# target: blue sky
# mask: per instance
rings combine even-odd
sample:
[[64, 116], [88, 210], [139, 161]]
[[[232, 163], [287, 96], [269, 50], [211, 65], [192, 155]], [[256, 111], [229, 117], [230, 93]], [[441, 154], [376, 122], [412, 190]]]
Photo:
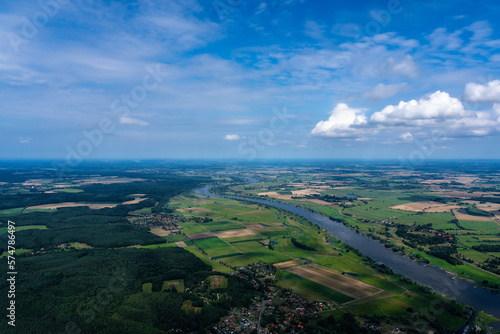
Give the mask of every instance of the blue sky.
[[359, 159], [398, 158], [410, 161], [441, 158], [500, 158], [500, 68], [499, 3], [495, 1], [321, 1], [293, 0], [270, 1], [228, 0], [204, 1], [126, 1], [56, 0], [24, 1], [5, 1], [0, 10], [0, 102], [0, 159], [27, 158], [65, 159], [73, 164], [85, 159], [118, 158], [233, 158], [237, 159], [282, 158], [354, 158]]

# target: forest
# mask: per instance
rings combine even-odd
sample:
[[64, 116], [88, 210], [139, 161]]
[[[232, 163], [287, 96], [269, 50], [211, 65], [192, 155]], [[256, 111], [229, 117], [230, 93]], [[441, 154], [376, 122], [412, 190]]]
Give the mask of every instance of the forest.
[[[189, 293], [160, 291], [162, 282], [175, 279], [184, 279], [186, 288], [192, 290], [209, 276], [213, 275], [212, 268], [190, 253], [180, 248], [173, 247], [153, 250], [143, 249], [98, 249], [61, 251], [35, 256], [19, 256], [17, 260], [19, 274], [17, 283], [16, 300], [17, 317], [24, 320], [17, 322], [16, 328], [19, 333], [38, 333], [63, 332], [68, 323], [79, 328], [82, 333], [162, 333], [174, 328], [181, 328], [187, 332], [204, 328], [209, 324], [215, 322], [233, 306], [244, 306], [249, 304], [256, 291], [249, 282], [230, 276], [226, 299], [218, 303], [205, 304], [196, 315], [192, 310], [183, 311], [181, 307], [184, 301], [198, 298]], [[153, 283], [153, 292], [148, 294], [141, 292], [143, 283]], [[8, 289], [5, 277], [1, 277], [0, 294], [6, 295]], [[1, 327], [5, 328], [6, 317], [2, 317]], [[3, 298], [1, 307], [5, 309], [7, 300]]]
[[[136, 245], [147, 245], [165, 243], [164, 239], [150, 233], [148, 229], [130, 224], [126, 218], [129, 212], [148, 207], [153, 207], [152, 212], [159, 212], [167, 210], [166, 205], [171, 198], [179, 194], [193, 189], [206, 180], [202, 177], [187, 177], [167, 175], [141, 182], [136, 182], [109, 184], [92, 184], [78, 187], [84, 192], [72, 193], [61, 192], [48, 194], [44, 193], [18, 194], [2, 196], [1, 208], [11, 208], [52, 203], [70, 202], [119, 203], [130, 200], [129, 194], [141, 193], [146, 195], [148, 199], [135, 204], [119, 205], [113, 208], [105, 208], [97, 210], [86, 207], [80, 207], [60, 208], [51, 212], [28, 212], [15, 216], [10, 216], [9, 219], [14, 220], [17, 226], [34, 225], [45, 225], [47, 230], [24, 230], [16, 232], [17, 240], [16, 248], [33, 249], [51, 249], [63, 243], [78, 242], [84, 243], [93, 247], [112, 248]], [[0, 252], [4, 252], [7, 248], [8, 234], [0, 234]]]

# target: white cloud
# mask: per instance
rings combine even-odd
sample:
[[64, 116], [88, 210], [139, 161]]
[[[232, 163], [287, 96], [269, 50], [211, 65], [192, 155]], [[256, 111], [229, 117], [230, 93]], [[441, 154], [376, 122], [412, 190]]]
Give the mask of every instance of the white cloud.
[[415, 48], [420, 45], [418, 41], [414, 39], [406, 39], [403, 37], [398, 36], [393, 32], [387, 32], [389, 33], [378, 34], [371, 37], [366, 37], [362, 39], [365, 41], [370, 42], [373, 44], [382, 44], [395, 46], [409, 48]]
[[318, 136], [342, 138], [345, 137], [355, 137], [361, 134], [360, 129], [356, 127], [368, 123], [363, 109], [357, 109], [349, 108], [347, 104], [339, 103], [331, 113], [329, 119], [325, 121], [319, 121], [311, 132], [311, 134]]
[[32, 138], [24, 137], [20, 137], [19, 139], [19, 143], [30, 143], [32, 140]]
[[402, 101], [397, 105], [388, 105], [381, 111], [374, 113], [371, 117], [371, 121], [378, 123], [391, 125], [396, 124], [408, 124], [419, 125], [434, 124], [436, 120], [450, 118], [459, 118], [468, 115], [462, 104], [458, 99], [451, 97], [445, 92], [438, 91], [417, 101], [413, 100], [406, 102]]
[[324, 35], [323, 37], [325, 26], [321, 25], [314, 21], [306, 21], [305, 26], [305, 34], [310, 37], [319, 40], [324, 38]]
[[500, 80], [494, 80], [489, 82], [485, 85], [474, 83], [468, 83], [465, 88], [465, 99], [470, 102], [500, 102]]
[[120, 124], [127, 125], [133, 125], [144, 126], [148, 126], [149, 124], [148, 122], [141, 120], [133, 118], [127, 117], [121, 117], [120, 120]]
[[343, 36], [348, 37], [358, 37], [360, 36], [362, 31], [362, 27], [359, 25], [352, 23], [348, 23], [346, 24], [337, 24], [332, 27], [331, 32], [334, 34]]
[[496, 55], [492, 55], [490, 58], [490, 61], [495, 62], [500, 62], [500, 54], [494, 54]]
[[463, 30], [457, 30], [452, 33], [448, 33], [446, 28], [437, 28], [431, 34], [426, 37], [430, 42], [433, 47], [442, 48], [446, 50], [455, 50], [462, 46], [463, 41], [459, 37]]
[[409, 132], [407, 132], [402, 134], [401, 133], [400, 137], [402, 141], [407, 142], [412, 142], [414, 139], [413, 135]]
[[[388, 105], [382, 111], [376, 112], [371, 116], [369, 127], [378, 126], [379, 128], [394, 131], [405, 131], [418, 129], [423, 132], [430, 133], [437, 130], [445, 133], [447, 137], [452, 138], [467, 136], [485, 136], [500, 132], [500, 104], [494, 106], [492, 110], [484, 111], [475, 111], [465, 110], [463, 104], [457, 99], [444, 92], [438, 91], [418, 100], [402, 101], [397, 105]], [[408, 132], [400, 135], [401, 140], [406, 141], [412, 141], [412, 134]]]
[[233, 141], [241, 139], [241, 137], [239, 135], [235, 134], [229, 134], [224, 137], [225, 140]]
[[396, 61], [394, 58], [390, 57], [386, 62], [385, 67], [390, 71], [396, 74], [402, 75], [411, 78], [415, 78], [419, 75], [417, 66], [413, 60], [413, 56], [407, 55], [404, 59], [400, 61]]
[[266, 2], [262, 2], [258, 7], [256, 13], [254, 14], [259, 14], [263, 13], [266, 9], [267, 8], [267, 4]]
[[470, 39], [474, 41], [483, 41], [489, 37], [492, 34], [493, 30], [490, 24], [486, 21], [478, 21], [465, 28], [473, 33], [473, 35]]
[[390, 84], [388, 85], [380, 84], [376, 86], [370, 91], [364, 94], [363, 95], [364, 98], [377, 100], [380, 99], [386, 98], [394, 95], [407, 88], [409, 84], [403, 83], [399, 83], [401, 84]]

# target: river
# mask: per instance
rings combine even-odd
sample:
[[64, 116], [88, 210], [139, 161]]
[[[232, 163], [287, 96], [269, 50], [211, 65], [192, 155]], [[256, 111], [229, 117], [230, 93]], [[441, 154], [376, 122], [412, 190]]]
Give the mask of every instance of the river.
[[[438, 267], [426, 265], [412, 260], [404, 255], [393, 252], [377, 241], [354, 231], [340, 223], [318, 213], [313, 212], [288, 204], [267, 200], [214, 194], [209, 190], [215, 186], [208, 186], [195, 190], [197, 194], [213, 197], [221, 197], [254, 202], [271, 206], [286, 210], [303, 217], [316, 224], [349, 245], [356, 248], [365, 255], [390, 267], [395, 272], [403, 275], [419, 283], [431, 287], [434, 291], [447, 297], [456, 299], [460, 303], [472, 306], [477, 311], [484, 311], [500, 319], [500, 295], [488, 289], [476, 286], [475, 284], [464, 279], [460, 279]], [[500, 322], [489, 325], [496, 329], [500, 329]], [[257, 179], [247, 178], [249, 183], [257, 182]]]

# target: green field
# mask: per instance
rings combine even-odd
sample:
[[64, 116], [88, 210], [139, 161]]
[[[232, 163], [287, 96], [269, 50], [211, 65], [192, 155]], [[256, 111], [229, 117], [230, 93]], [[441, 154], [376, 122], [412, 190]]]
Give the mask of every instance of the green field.
[[238, 222], [232, 221], [213, 221], [215, 222], [204, 223], [203, 226], [204, 227], [208, 230], [214, 232], [230, 230], [246, 228], [247, 227], [243, 225]]
[[277, 276], [279, 286], [291, 289], [301, 296], [314, 300], [323, 301], [331, 300], [338, 304], [342, 304], [353, 300], [353, 298], [349, 297], [327, 287], [294, 274], [287, 271], [278, 271]]
[[[48, 228], [44, 225], [23, 225], [25, 226], [20, 226], [16, 227], [15, 231], [17, 232], [18, 231], [29, 230], [34, 229], [41, 230], [46, 229]], [[8, 231], [8, 229], [4, 227], [1, 227], [0, 230], [0, 234], [7, 233]]]
[[281, 262], [287, 261], [291, 259], [290, 257], [279, 253], [275, 251], [271, 250], [259, 242], [255, 241], [250, 241], [246, 242], [242, 242], [234, 243], [231, 245], [243, 253], [248, 255], [260, 261], [271, 264]]
[[182, 232], [184, 232], [186, 234], [191, 234], [198, 233], [207, 232], [207, 229], [201, 224], [196, 223], [192, 222], [184, 222], [179, 224], [182, 228]]
[[10, 217], [15, 216], [22, 214], [23, 209], [25, 209], [22, 207], [18, 207], [20, 208], [14, 208], [10, 209], [0, 210], [0, 216], [6, 216], [7, 219], [9, 215]]
[[[415, 312], [436, 319], [444, 328], [457, 329], [465, 323], [464, 319], [453, 315], [443, 310], [440, 300], [444, 301], [442, 297], [437, 295], [417, 295], [413, 293], [406, 293], [397, 296], [371, 301], [370, 303], [348, 306], [341, 311], [346, 312], [352, 312], [356, 314], [376, 315], [385, 315], [394, 318], [400, 317], [407, 318]], [[449, 308], [455, 308], [459, 310], [463, 309], [463, 306], [459, 304], [452, 304], [448, 301]]]
[[213, 238], [202, 239], [193, 241], [197, 246], [206, 251], [211, 249], [220, 248], [230, 247], [231, 246], [227, 243], [216, 237], [211, 237]]
[[497, 234], [498, 236], [500, 226], [498, 223], [487, 221], [482, 222], [476, 221], [460, 221], [460, 225], [467, 229], [473, 230], [476, 231], [480, 231], [486, 234], [487, 233]]
[[153, 208], [145, 208], [137, 210], [131, 212], [131, 214], [150, 214], [152, 213], [151, 209]]
[[166, 241], [166, 242], [171, 243], [169, 242], [174, 242], [183, 241], [187, 244], [192, 244], [192, 242], [187, 238], [183, 235], [182, 234], [178, 234], [176, 235], [172, 235], [166, 236], [164, 237]]
[[203, 254], [193, 245], [194, 246], [188, 246], [183, 248], [190, 252], [196, 256], [204, 262], [212, 267], [214, 271], [217, 271], [223, 273], [228, 273], [233, 272], [233, 270], [219, 263], [208, 258]]
[[178, 246], [174, 243], [165, 243], [161, 244], [156, 244], [143, 246], [139, 245], [129, 246], [130, 247], [137, 248], [154, 249], [166, 247], [176, 247]]
[[176, 280], [164, 281], [162, 285], [162, 291], [170, 289], [174, 287], [175, 287], [176, 291], [181, 293], [184, 292], [185, 288], [184, 279], [178, 279]]
[[142, 286], [142, 292], [145, 293], [152, 293], [152, 287], [153, 283], [144, 283]]
[[467, 214], [475, 216], [484, 217], [490, 217], [494, 215], [490, 213], [479, 209], [474, 207], [466, 207], [465, 210]]
[[245, 254], [240, 254], [242, 255], [238, 255], [220, 258], [219, 260], [229, 266], [234, 267], [243, 266], [254, 263], [258, 262], [258, 260]]
[[[15, 255], [18, 255], [31, 252], [34, 250], [19, 248], [18, 247], [15, 251]], [[7, 250], [0, 255], [0, 258], [6, 257], [10, 255], [12, 255], [7, 252]]]
[[53, 190], [57, 192], [70, 193], [80, 193], [85, 191], [81, 189], [68, 188], [66, 189], [55, 189]]

